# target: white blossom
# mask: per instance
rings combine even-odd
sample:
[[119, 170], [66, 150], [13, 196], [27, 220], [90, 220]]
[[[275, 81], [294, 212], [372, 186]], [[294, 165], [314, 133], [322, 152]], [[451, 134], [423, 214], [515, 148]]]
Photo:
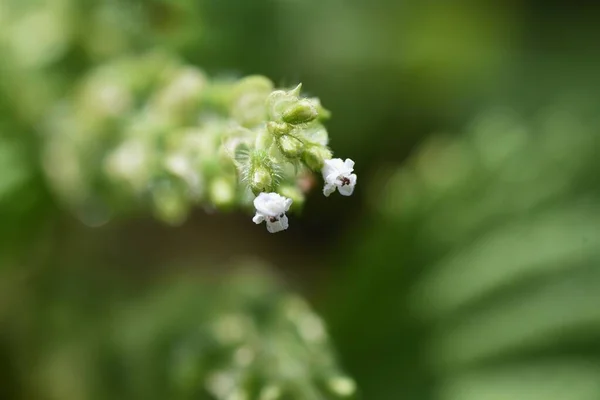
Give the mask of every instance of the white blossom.
[[323, 191], [324, 195], [328, 196], [334, 192], [337, 188], [342, 195], [349, 196], [353, 193], [357, 178], [356, 174], [353, 174], [354, 161], [350, 159], [343, 160], [339, 158], [334, 159], [325, 160], [325, 165], [323, 167], [322, 172], [325, 183]]
[[292, 203], [292, 199], [287, 198], [276, 193], [260, 193], [254, 200], [254, 205], [256, 209], [256, 213], [252, 220], [256, 225], [266, 221], [267, 230], [271, 233], [275, 233], [287, 229], [289, 225], [287, 216], [285, 214], [289, 209]]

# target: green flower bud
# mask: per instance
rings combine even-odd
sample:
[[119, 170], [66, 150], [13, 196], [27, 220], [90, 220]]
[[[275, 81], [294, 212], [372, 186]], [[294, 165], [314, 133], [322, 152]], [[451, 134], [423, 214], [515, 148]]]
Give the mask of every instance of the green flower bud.
[[331, 159], [332, 155], [331, 151], [327, 147], [319, 146], [311, 146], [306, 149], [302, 155], [302, 159], [307, 166], [314, 171], [320, 172], [323, 167], [325, 159]]
[[263, 76], [257, 75], [252, 75], [239, 80], [235, 86], [234, 91], [234, 96], [239, 97], [251, 93], [259, 93], [267, 95], [273, 91], [273, 83], [267, 78]]
[[274, 165], [272, 160], [265, 150], [254, 150], [249, 153], [249, 156], [245, 162], [238, 165], [243, 181], [248, 185], [252, 192], [256, 195], [261, 192], [270, 192], [276, 186], [280, 179], [279, 169]]
[[269, 191], [273, 182], [273, 178], [271, 173], [268, 169], [263, 166], [258, 166], [260, 167], [255, 168], [250, 179], [250, 188], [254, 193], [267, 192]]
[[291, 124], [296, 125], [310, 122], [317, 118], [318, 114], [317, 107], [311, 100], [307, 99], [302, 99], [287, 107], [283, 112], [282, 117], [283, 121]]
[[304, 139], [314, 145], [326, 146], [328, 145], [329, 139], [327, 131], [323, 125], [319, 123], [313, 123], [308, 126], [303, 128], [302, 132]]
[[287, 157], [294, 158], [298, 157], [302, 152], [304, 146], [302, 142], [298, 139], [290, 135], [285, 135], [280, 137], [278, 141], [279, 148], [282, 153]]
[[230, 108], [231, 115], [235, 120], [243, 126], [251, 128], [264, 122], [266, 118], [266, 110], [265, 103], [267, 98], [273, 89], [273, 85], [270, 80], [262, 76], [251, 76], [241, 80], [233, 90], [233, 96]]
[[268, 130], [262, 129], [261, 128], [256, 135], [255, 144], [255, 148], [258, 149], [267, 149], [272, 145], [273, 141], [273, 136]]
[[290, 91], [277, 90], [272, 92], [268, 97], [266, 101], [267, 109], [269, 118], [274, 121], [281, 121], [285, 112], [296, 104], [299, 100], [298, 96], [300, 92], [301, 85], [300, 83], [297, 87]]
[[283, 109], [294, 102], [295, 100], [294, 98], [290, 98], [285, 91], [280, 90], [276, 90], [271, 93], [268, 97], [266, 101], [267, 109], [268, 116], [270, 120], [276, 121], [280, 121], [282, 116]]
[[270, 121], [270, 122], [267, 123], [267, 129], [272, 135], [277, 136], [281, 136], [289, 133], [292, 129], [292, 128], [289, 124]]

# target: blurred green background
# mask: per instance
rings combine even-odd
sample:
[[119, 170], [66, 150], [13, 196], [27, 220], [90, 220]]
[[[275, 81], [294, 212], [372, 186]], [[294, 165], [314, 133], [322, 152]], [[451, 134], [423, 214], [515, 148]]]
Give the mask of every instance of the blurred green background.
[[[208, 399], [247, 400], [358, 398], [373, 400], [420, 399], [459, 400], [600, 400], [600, 55], [598, 48], [600, 10], [592, 3], [540, 1], [237, 0], [2, 0], [0, 7], [0, 399]], [[117, 57], [163, 48], [214, 77], [268, 76], [280, 87], [299, 83], [333, 112], [327, 125], [335, 155], [355, 159], [359, 182], [353, 198], [324, 198], [317, 187], [309, 196], [304, 211], [291, 217], [291, 229], [276, 236], [256, 227], [244, 212], [212, 213], [199, 209], [180, 227], [170, 227], [145, 215], [112, 220], [99, 227], [86, 227], [57, 199], [45, 175], [41, 155], [45, 117], [90, 70]]]

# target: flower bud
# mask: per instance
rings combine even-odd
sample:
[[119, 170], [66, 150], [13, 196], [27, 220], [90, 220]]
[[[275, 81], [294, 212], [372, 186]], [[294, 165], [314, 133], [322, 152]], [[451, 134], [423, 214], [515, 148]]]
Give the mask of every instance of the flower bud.
[[281, 175], [281, 169], [275, 164], [267, 151], [254, 149], [249, 153], [246, 162], [238, 164], [238, 169], [243, 181], [251, 190], [255, 195], [261, 192], [268, 192], [278, 185]]
[[238, 98], [244, 95], [252, 93], [261, 94], [265, 94], [265, 98], [273, 89], [273, 83], [267, 78], [263, 76], [257, 75], [253, 75], [244, 78], [237, 82], [234, 89], [234, 95]]
[[308, 167], [314, 171], [318, 171], [320, 172], [324, 165], [324, 161], [331, 158], [332, 154], [330, 150], [326, 147], [320, 146], [310, 146], [303, 152], [302, 157], [303, 161]]
[[272, 92], [268, 97], [266, 101], [268, 115], [271, 120], [276, 121], [281, 121], [285, 112], [296, 104], [299, 100], [298, 96], [301, 88], [301, 83], [297, 87], [289, 91], [277, 90]]
[[262, 76], [251, 76], [241, 80], [235, 87], [232, 102], [230, 107], [230, 111], [233, 118], [243, 126], [251, 128], [262, 123], [266, 117], [266, 108], [265, 103], [267, 98], [273, 89], [273, 85], [270, 80]]
[[288, 92], [281, 90], [276, 90], [269, 94], [266, 101], [267, 111], [269, 119], [273, 121], [280, 121], [282, 116], [283, 110], [297, 100], [294, 96], [289, 96]]
[[260, 192], [268, 192], [273, 182], [273, 178], [271, 173], [266, 167], [260, 166], [255, 168], [250, 179], [251, 180], [250, 185], [251, 190], [255, 193]]
[[304, 135], [305, 140], [315, 145], [326, 146], [328, 145], [329, 139], [327, 131], [323, 125], [319, 123], [315, 123], [308, 126], [302, 129], [303, 137]]
[[290, 124], [277, 122], [269, 121], [267, 124], [267, 129], [272, 135], [277, 136], [281, 136], [289, 133], [292, 129], [293, 128], [289, 125]]
[[273, 136], [268, 130], [264, 129], [260, 129], [257, 133], [256, 135], [255, 144], [255, 148], [258, 149], [267, 149], [272, 145], [273, 141]]
[[280, 151], [287, 157], [294, 158], [298, 157], [301, 153], [304, 147], [302, 142], [298, 139], [290, 135], [285, 135], [280, 137], [278, 143]]
[[306, 123], [310, 122], [317, 118], [318, 114], [317, 107], [311, 100], [307, 99], [302, 99], [287, 107], [283, 112], [282, 117], [283, 121], [294, 125]]

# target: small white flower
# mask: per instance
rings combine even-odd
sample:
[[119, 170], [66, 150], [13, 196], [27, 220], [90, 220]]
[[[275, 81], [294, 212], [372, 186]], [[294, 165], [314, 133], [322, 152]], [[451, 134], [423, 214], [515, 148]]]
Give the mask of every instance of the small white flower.
[[260, 193], [254, 200], [254, 205], [256, 209], [256, 213], [252, 220], [256, 225], [266, 221], [267, 230], [271, 233], [275, 233], [287, 229], [289, 225], [287, 216], [285, 214], [289, 209], [292, 203], [292, 199], [287, 198], [276, 193]]
[[343, 160], [338, 158], [335, 159], [325, 160], [325, 164], [323, 167], [322, 172], [325, 183], [323, 191], [324, 195], [327, 197], [338, 189], [340, 193], [345, 196], [349, 196], [353, 193], [357, 178], [356, 174], [353, 174], [354, 161], [350, 159]]

